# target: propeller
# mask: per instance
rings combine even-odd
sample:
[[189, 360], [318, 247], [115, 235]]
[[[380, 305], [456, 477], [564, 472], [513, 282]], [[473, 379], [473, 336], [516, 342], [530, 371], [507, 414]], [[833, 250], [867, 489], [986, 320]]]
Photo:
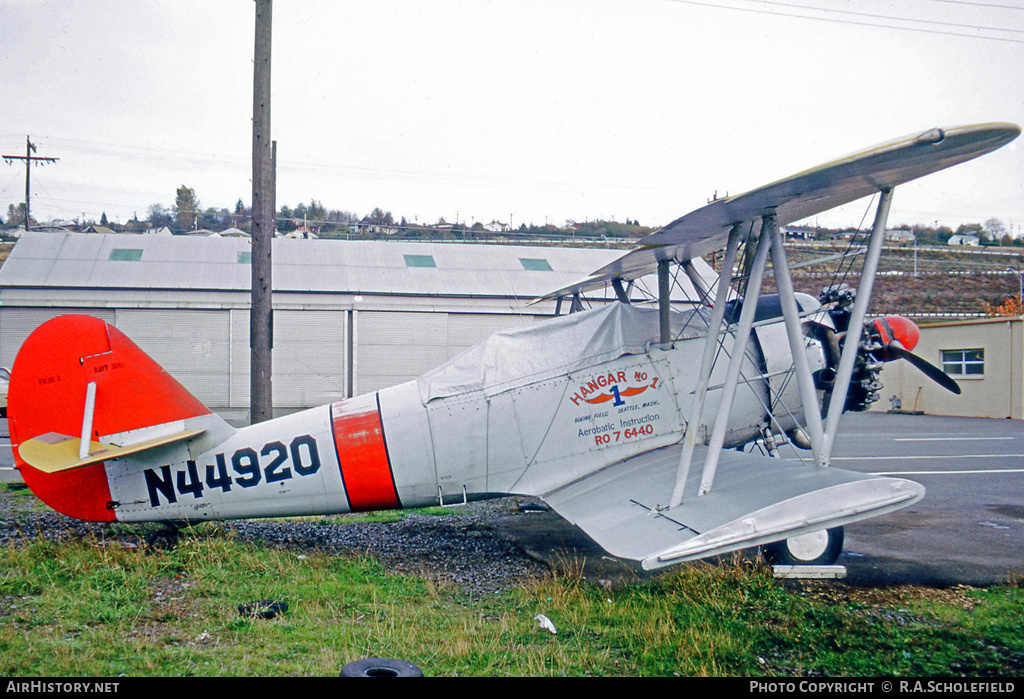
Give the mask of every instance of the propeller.
[[905, 359], [942, 387], [958, 395], [962, 392], [957, 383], [938, 367], [912, 352], [920, 338], [920, 330], [916, 324], [903, 316], [887, 316], [869, 322], [866, 329], [868, 334], [882, 346], [878, 350], [872, 350], [872, 355], [883, 362]]
[[[912, 352], [920, 340], [920, 329], [913, 321], [901, 316], [886, 316], [865, 322], [858, 349], [858, 357], [850, 385], [845, 410], [861, 411], [877, 400], [882, 386], [878, 379], [883, 363], [905, 359], [942, 387], [955, 394], [960, 394], [961, 390], [957, 383], [939, 368]], [[841, 346], [847, 333], [856, 294], [855, 290], [845, 284], [838, 284], [823, 288], [818, 301], [826, 307], [835, 329], [831, 334], [825, 332], [833, 363], [838, 363]]]

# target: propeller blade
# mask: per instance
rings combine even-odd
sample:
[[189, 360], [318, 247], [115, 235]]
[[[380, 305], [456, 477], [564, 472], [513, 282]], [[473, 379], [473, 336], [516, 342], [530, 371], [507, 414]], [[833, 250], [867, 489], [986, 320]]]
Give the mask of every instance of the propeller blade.
[[961, 393], [959, 385], [939, 368], [930, 363], [923, 358], [910, 352], [897, 340], [894, 340], [887, 345], [887, 353], [892, 357], [907, 360], [939, 385], [957, 395]]

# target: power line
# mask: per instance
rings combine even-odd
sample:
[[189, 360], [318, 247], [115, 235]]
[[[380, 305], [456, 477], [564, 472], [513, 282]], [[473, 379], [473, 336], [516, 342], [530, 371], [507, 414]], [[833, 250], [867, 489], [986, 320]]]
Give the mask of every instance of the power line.
[[990, 27], [973, 24], [949, 22], [938, 20], [932, 20], [902, 17], [872, 13], [824, 8], [770, 0], [757, 0], [767, 5], [826, 12], [837, 14], [898, 21], [903, 22], [913, 22], [932, 25], [975, 29], [985, 31], [1000, 31], [1013, 33], [1024, 34], [1024, 29], [1013, 29], [1001, 27]]
[[[667, 0], [673, 3], [759, 14], [767, 14], [773, 17], [784, 17], [857, 26], [917, 32], [949, 37], [957, 37], [1022, 44], [1024, 39], [943, 31], [921, 27], [901, 26], [896, 25], [830, 17], [720, 4], [715, 2], [695, 0]], [[805, 9], [826, 13], [840, 13], [857, 14], [882, 20], [925, 23], [931, 21], [854, 12], [833, 10], [826, 8], [792, 5], [764, 0], [745, 0], [769, 6], [773, 5]], [[974, 25], [961, 25], [983, 31], [1004, 31], [1018, 32], [1019, 30], [996, 28], [987, 28]]]
[[1004, 9], [1018, 11], [1024, 11], [1024, 7], [1018, 6], [997, 4], [978, 2], [970, 2], [966, 0], [930, 0], [933, 2], [938, 2], [946, 4], [969, 6], [992, 8], [993, 9]]

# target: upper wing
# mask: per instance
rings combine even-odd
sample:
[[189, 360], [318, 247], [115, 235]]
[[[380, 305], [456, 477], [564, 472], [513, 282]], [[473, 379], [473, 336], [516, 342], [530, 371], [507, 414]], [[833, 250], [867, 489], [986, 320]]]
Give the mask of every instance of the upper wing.
[[587, 277], [540, 297], [546, 299], [600, 288], [614, 279], [632, 280], [656, 272], [658, 261], [691, 259], [725, 248], [731, 226], [750, 222], [774, 210], [778, 225], [788, 224], [972, 159], [999, 148], [1018, 136], [1022, 130], [1016, 124], [994, 123], [931, 130], [892, 141], [843, 157], [743, 194], [715, 201], [680, 218], [639, 241], [639, 246]]
[[[924, 497], [924, 487], [912, 481], [802, 464], [798, 462], [728, 451], [721, 454], [714, 490], [703, 497], [690, 496], [675, 508], [668, 509], [682, 445], [673, 445], [621, 461], [542, 496], [549, 505], [615, 556], [640, 561], [646, 570], [763, 544], [814, 531], [843, 525], [911, 505]], [[696, 493], [700, 474], [692, 474], [686, 493]]]

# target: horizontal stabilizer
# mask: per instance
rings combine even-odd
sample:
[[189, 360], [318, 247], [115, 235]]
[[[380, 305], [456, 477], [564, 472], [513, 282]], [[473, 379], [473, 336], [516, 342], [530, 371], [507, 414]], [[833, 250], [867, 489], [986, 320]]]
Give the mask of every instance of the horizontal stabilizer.
[[[722, 451], [713, 491], [697, 498], [701, 469], [693, 469], [681, 505], [668, 510], [682, 446], [672, 445], [616, 464], [542, 496], [558, 513], [583, 530], [612, 555], [641, 562], [644, 568], [650, 569], [760, 545], [815, 531], [844, 525], [908, 506], [924, 497], [924, 487], [912, 481], [878, 476], [731, 451]], [[702, 463], [706, 449], [696, 449], [694, 463]]]
[[92, 464], [119, 458], [192, 438], [204, 433], [204, 429], [189, 429], [176, 433], [122, 446], [92, 441], [86, 457], [80, 457], [81, 439], [51, 432], [26, 441], [19, 446], [19, 452], [22, 459], [31, 466], [46, 473], [54, 473], [79, 468]]

